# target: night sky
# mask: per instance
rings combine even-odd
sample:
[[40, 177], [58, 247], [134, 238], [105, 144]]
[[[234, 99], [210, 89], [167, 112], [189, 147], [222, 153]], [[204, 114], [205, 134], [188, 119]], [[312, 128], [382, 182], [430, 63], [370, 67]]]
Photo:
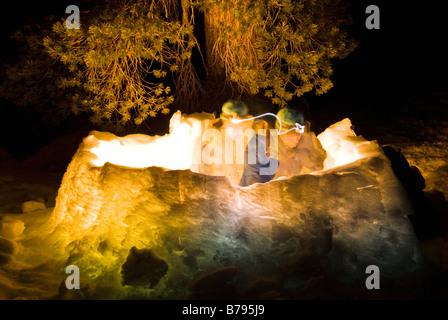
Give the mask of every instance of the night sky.
[[[364, 92], [372, 96], [376, 94], [383, 96], [394, 92], [407, 94], [418, 88], [428, 88], [439, 84], [440, 79], [444, 81], [443, 86], [447, 83], [446, 77], [447, 65], [445, 60], [447, 49], [443, 39], [448, 29], [444, 21], [443, 11], [438, 2], [432, 1], [416, 6], [403, 1], [353, 1], [352, 10], [355, 21], [353, 30], [355, 36], [360, 42], [358, 49], [345, 61], [347, 68], [339, 71], [336, 76], [341, 76], [341, 87], [365, 88]], [[375, 4], [381, 9], [381, 30], [367, 30], [364, 25], [367, 15], [364, 11], [368, 4]]]
[[[372, 1], [360, 0], [351, 2], [350, 11], [354, 19], [354, 23], [349, 30], [352, 36], [360, 42], [358, 48], [345, 59], [334, 62], [334, 88], [322, 97], [306, 96], [311, 108], [322, 113], [330, 107], [337, 117], [350, 116], [351, 112], [362, 113], [362, 109], [383, 113], [385, 117], [396, 106], [412, 99], [425, 96], [434, 91], [446, 90], [448, 82], [446, 78], [447, 72], [445, 35], [447, 30], [442, 2], [426, 1], [417, 5], [404, 1]], [[37, 115], [29, 109], [19, 109], [1, 99], [3, 117], [8, 118], [4, 123], [0, 132], [3, 137], [0, 147], [5, 147], [20, 156], [41, 146], [73, 127], [73, 123], [57, 127], [53, 127], [41, 122]], [[77, 4], [80, 8], [82, 17], [83, 3], [89, 3], [93, 1], [84, 1], [80, 3], [64, 1], [37, 1], [25, 3], [15, 2], [2, 12], [9, 18], [1, 21], [1, 34], [3, 41], [2, 60], [14, 57], [14, 52], [9, 34], [23, 25], [37, 21], [47, 13], [66, 17], [65, 8], [71, 4]], [[365, 26], [365, 21], [368, 16], [365, 12], [366, 7], [371, 4], [377, 5], [380, 10], [380, 30], [368, 30]]]

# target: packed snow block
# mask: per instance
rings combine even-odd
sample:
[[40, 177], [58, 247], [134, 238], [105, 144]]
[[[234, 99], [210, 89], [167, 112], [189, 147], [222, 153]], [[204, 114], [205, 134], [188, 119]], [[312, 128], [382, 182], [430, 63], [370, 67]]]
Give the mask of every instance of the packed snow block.
[[9, 240], [2, 237], [0, 237], [0, 253], [13, 254], [15, 250], [15, 248], [14, 243]]
[[211, 298], [216, 299], [228, 299], [226, 300], [234, 299], [239, 294], [236, 285], [234, 284], [236, 276], [238, 275], [238, 268], [233, 266], [227, 266], [213, 271], [202, 276], [195, 280], [191, 287], [192, 292], [189, 296], [188, 299], [206, 300]]
[[26, 201], [22, 203], [21, 208], [23, 213], [27, 213], [39, 210], [45, 210], [46, 208], [45, 204], [41, 201], [37, 201], [31, 200], [33, 201]]
[[143, 287], [152, 288], [164, 277], [168, 269], [167, 263], [163, 260], [157, 257], [151, 250], [143, 249], [139, 250], [135, 247], [132, 247], [126, 260], [121, 269], [122, 279], [122, 285], [129, 285], [139, 287]]
[[[407, 216], [413, 210], [402, 186], [393, 173], [390, 163], [377, 144], [349, 135], [347, 139], [352, 141], [350, 148], [359, 147], [369, 151], [365, 157], [354, 151], [355, 160], [306, 175], [297, 175], [247, 187], [234, 186], [226, 176], [212, 176], [194, 172], [187, 168], [165, 168], [158, 166], [132, 166], [121, 163], [110, 163], [104, 154], [97, 156], [93, 148], [112, 142], [121, 150], [120, 161], [124, 159], [126, 147], [138, 141], [149, 144], [156, 139], [137, 136], [120, 138], [110, 134], [94, 132], [83, 141], [64, 175], [53, 214], [45, 226], [50, 227], [45, 243], [58, 258], [78, 266], [87, 281], [107, 282], [120, 293], [156, 298], [183, 298], [208, 291], [214, 279], [229, 290], [243, 290], [264, 279], [273, 279], [289, 290], [299, 289], [313, 276], [324, 274], [334, 280], [364, 287], [366, 266], [375, 265], [379, 267], [382, 278], [406, 276], [419, 268], [422, 262], [417, 239]], [[149, 252], [168, 265], [152, 279], [150, 272], [138, 276], [151, 278], [149, 290], [140, 286], [122, 285], [122, 275], [128, 273], [126, 262], [133, 247]], [[231, 270], [229, 277], [203, 276], [221, 274], [220, 270]], [[187, 138], [195, 139], [188, 127], [184, 127]], [[328, 155], [335, 156], [341, 149], [335, 148]], [[171, 137], [160, 137], [170, 144]], [[189, 140], [182, 136], [182, 144]]]
[[326, 152], [327, 156], [324, 162], [324, 169], [332, 168], [350, 163], [362, 158], [373, 157], [377, 156], [382, 153], [378, 144], [374, 141], [369, 141], [355, 133], [350, 119], [346, 118], [330, 126], [323, 132], [318, 135], [318, 138]]
[[0, 220], [0, 237], [3, 237], [10, 240], [14, 240], [22, 234], [25, 228], [24, 222], [18, 219], [8, 218], [4, 218]]
[[11, 261], [11, 256], [6, 254], [4, 254], [0, 252], [0, 266], [1, 266], [5, 264], [6, 264]]
[[7, 239], [0, 237], [0, 266], [1, 266], [7, 263], [11, 260], [11, 256], [16, 250], [15, 244]]

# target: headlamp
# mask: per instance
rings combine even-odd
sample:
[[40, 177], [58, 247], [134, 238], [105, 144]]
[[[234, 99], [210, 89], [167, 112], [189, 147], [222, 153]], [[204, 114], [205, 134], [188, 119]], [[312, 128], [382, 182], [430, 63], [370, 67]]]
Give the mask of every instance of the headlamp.
[[[265, 113], [260, 115], [245, 119], [231, 119], [231, 122], [236, 124], [245, 121], [247, 121], [255, 119], [268, 115], [276, 117], [276, 118], [279, 122], [279, 132], [280, 132], [282, 128], [282, 124], [281, 121], [278, 116], [272, 113]], [[281, 135], [293, 130], [297, 130], [295, 131], [301, 134], [304, 133], [305, 130], [305, 126], [298, 123], [295, 123], [295, 126], [292, 128], [286, 131], [277, 134], [280, 135]]]

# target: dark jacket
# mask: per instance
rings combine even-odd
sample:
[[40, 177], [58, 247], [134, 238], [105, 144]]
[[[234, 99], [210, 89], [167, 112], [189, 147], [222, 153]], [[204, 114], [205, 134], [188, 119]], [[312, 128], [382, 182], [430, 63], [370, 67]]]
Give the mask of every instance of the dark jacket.
[[245, 150], [245, 162], [244, 171], [240, 182], [240, 186], [248, 186], [257, 183], [264, 183], [273, 179], [278, 169], [278, 160], [267, 156], [266, 136], [255, 134], [249, 142]]

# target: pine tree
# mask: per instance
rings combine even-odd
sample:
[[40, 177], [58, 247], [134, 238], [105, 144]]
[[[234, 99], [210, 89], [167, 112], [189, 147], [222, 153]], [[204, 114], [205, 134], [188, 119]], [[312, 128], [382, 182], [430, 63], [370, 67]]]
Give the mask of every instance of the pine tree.
[[230, 85], [243, 92], [255, 94], [261, 90], [276, 104], [283, 106], [295, 95], [299, 97], [314, 89], [317, 95], [325, 93], [334, 85], [330, 78], [333, 72], [331, 60], [335, 58], [344, 58], [355, 48], [356, 42], [347, 40], [347, 32], [341, 28], [351, 20], [344, 13], [347, 8], [340, 0], [275, 0], [261, 1], [239, 0], [230, 1], [208, 0], [206, 6], [208, 14], [213, 16], [209, 21], [209, 33], [213, 35], [212, 50], [207, 51], [215, 68], [209, 68], [214, 73], [213, 78], [224, 79]]
[[[323, 94], [331, 88], [332, 58], [343, 58], [355, 48], [355, 42], [347, 38], [345, 27], [349, 22], [345, 6], [338, 0], [144, 0], [119, 1], [105, 0], [98, 6], [81, 14], [81, 29], [67, 29], [63, 20], [53, 22], [51, 28], [43, 27], [31, 34], [17, 33], [15, 38], [27, 41], [26, 54], [16, 64], [5, 67], [6, 80], [2, 84], [2, 95], [21, 104], [39, 105], [42, 109], [49, 98], [60, 114], [87, 112], [94, 123], [112, 123], [121, 127], [129, 123], [141, 124], [146, 118], [169, 112], [173, 104], [185, 112], [198, 111], [198, 105], [205, 94], [214, 95], [208, 88], [207, 83], [222, 83], [239, 93], [257, 94], [261, 91], [276, 104], [283, 106], [295, 95], [299, 97], [314, 89], [317, 94]], [[201, 15], [204, 21], [205, 44], [198, 43], [195, 32], [197, 20]], [[206, 78], [200, 78], [195, 70], [202, 67], [206, 69]]]

